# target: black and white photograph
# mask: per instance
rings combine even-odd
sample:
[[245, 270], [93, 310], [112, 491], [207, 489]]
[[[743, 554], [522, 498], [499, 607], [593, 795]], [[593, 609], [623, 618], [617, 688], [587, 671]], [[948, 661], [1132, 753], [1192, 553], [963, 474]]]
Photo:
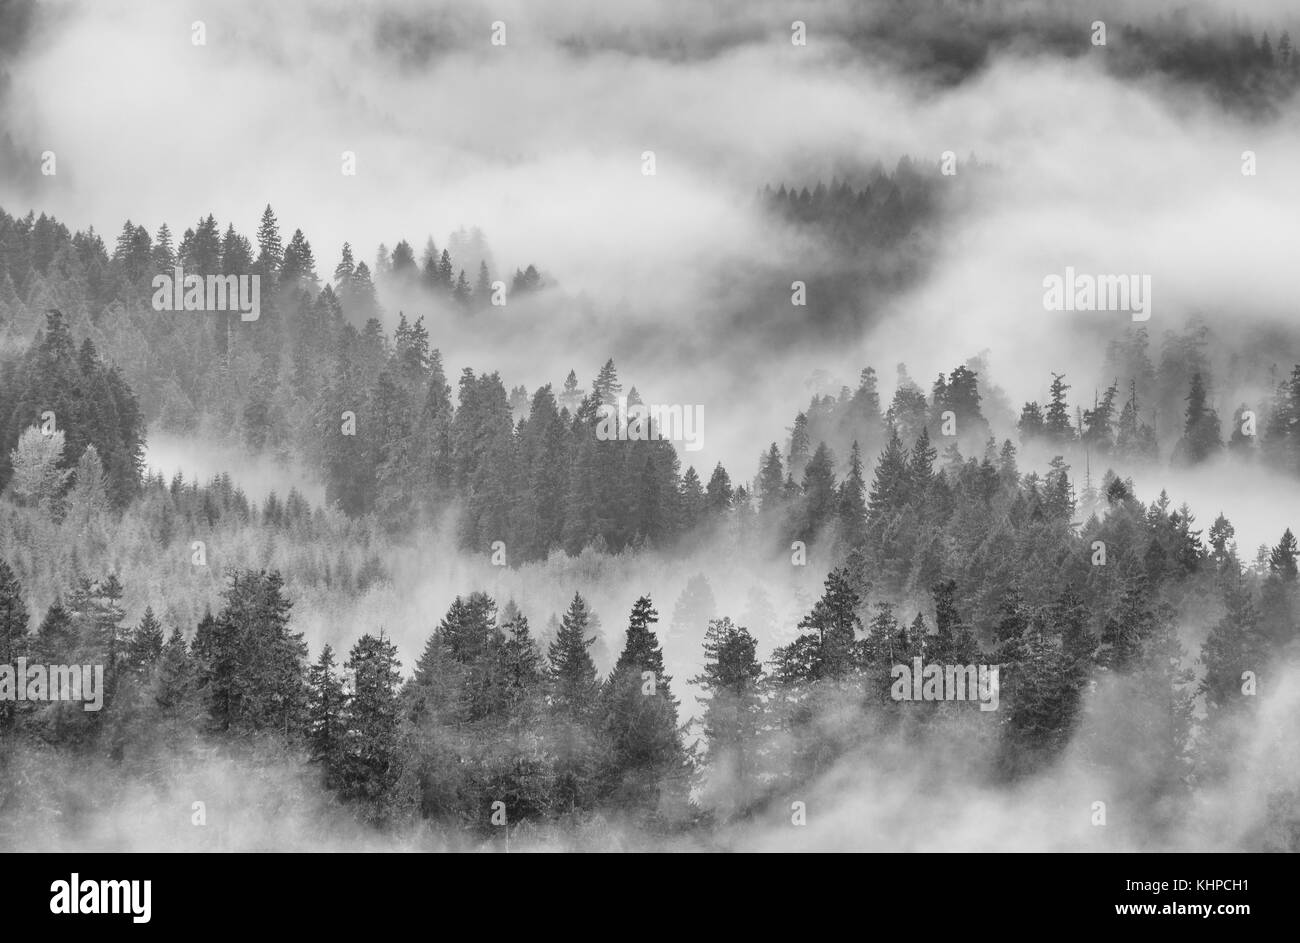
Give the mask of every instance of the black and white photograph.
[[[259, 853], [829, 853], [1197, 855], [1300, 852], [1300, 3], [1271, 0], [0, 0], [0, 850], [69, 856]], [[33, 909], [149, 919], [148, 890], [72, 865]], [[1156, 872], [1147, 859], [1092, 903], [1164, 907], [1203, 878], [1237, 879], [1234, 862]], [[1231, 879], [1200, 909], [1171, 911], [1240, 929]]]

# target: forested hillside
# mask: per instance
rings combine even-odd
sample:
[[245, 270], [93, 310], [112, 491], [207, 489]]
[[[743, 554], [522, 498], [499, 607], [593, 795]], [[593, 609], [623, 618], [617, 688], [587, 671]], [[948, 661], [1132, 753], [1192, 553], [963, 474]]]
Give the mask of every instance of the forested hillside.
[[[959, 737], [976, 761], [966, 775], [1001, 789], [1048, 774], [1067, 759], [1123, 793], [1122, 841], [1147, 846], [1174, 842], [1186, 814], [1246, 765], [1264, 804], [1232, 847], [1295, 850], [1298, 793], [1290, 779], [1250, 766], [1268, 736], [1245, 672], [1267, 693], [1284, 684], [1297, 659], [1297, 543], [1282, 521], [1276, 544], [1254, 559], [1239, 557], [1231, 522], [1220, 514], [1208, 529], [1162, 494], [1143, 500], [1113, 471], [1079, 480], [1064, 456], [1083, 449], [1099, 471], [1110, 458], [1161, 459], [1133, 393], [1153, 377], [1129, 375], [1130, 403], [1112, 419], [1118, 380], [1078, 424], [1069, 422], [1061, 379], [1039, 421], [1029, 405], [1019, 421], [1026, 446], [1061, 450], [1046, 469], [1020, 468], [1016, 443], [994, 440], [981, 410], [980, 371], [964, 364], [936, 381], [929, 397], [901, 371], [897, 393], [883, 410], [872, 368], [838, 398], [820, 396], [796, 416], [789, 441], [767, 447], [751, 484], [737, 482], [719, 465], [704, 483], [667, 442], [603, 441], [594, 435], [595, 411], [623, 390], [611, 360], [584, 391], [571, 373], [560, 394], [541, 388], [516, 420], [500, 376], [463, 373], [456, 402], [421, 324], [403, 319], [392, 342], [372, 326], [369, 339], [343, 321], [326, 287], [315, 300], [350, 350], [331, 372], [302, 372], [325, 431], [336, 428], [333, 410], [355, 396], [363, 402], [356, 438], [324, 432], [313, 455], [327, 486], [327, 507], [313, 507], [297, 492], [254, 504], [238, 489], [238, 470], [205, 484], [142, 474], [143, 417], [121, 375], [53, 309], [25, 352], [4, 361], [8, 483], [0, 510], [0, 663], [105, 664], [105, 709], [94, 714], [68, 703], [5, 703], [6, 828], [59, 830], [49, 792], [64, 762], [88, 762], [123, 782], [150, 778], [169, 764], [216, 755], [315, 771], [298, 785], [369, 827], [402, 835], [422, 821], [445, 843], [490, 841], [502, 826], [598, 847], [626, 829], [660, 842], [701, 841], [739, 823], [775, 823], [828, 772], [855, 758]], [[310, 648], [294, 621], [294, 598], [349, 598], [387, 580], [418, 522], [451, 513], [465, 549], [554, 575], [567, 555], [678, 553], [799, 569], [813, 553], [826, 579], [781, 645], [771, 605], [719, 612], [705, 579], [692, 582], [666, 621], [655, 585], [645, 585], [630, 612], [593, 612], [576, 578], [565, 610], [530, 610], [480, 584], [464, 585], [445, 615], [429, 617], [423, 649], [401, 652], [380, 625], [357, 625], [344, 646]], [[918, 657], [934, 662], [1001, 666], [1001, 708], [903, 702], [892, 696], [892, 667]], [[1284, 384], [1264, 418], [1261, 452], [1286, 462], [1297, 390]], [[1207, 428], [1196, 359], [1176, 461], [1222, 444]], [[612, 666], [600, 671], [591, 652], [599, 620], [610, 629]], [[684, 685], [696, 692], [698, 709], [682, 709]], [[1202, 627], [1197, 649], [1184, 643], [1191, 623]], [[1140, 331], [1125, 362], [1142, 362]], [[377, 378], [367, 394], [360, 363]]]

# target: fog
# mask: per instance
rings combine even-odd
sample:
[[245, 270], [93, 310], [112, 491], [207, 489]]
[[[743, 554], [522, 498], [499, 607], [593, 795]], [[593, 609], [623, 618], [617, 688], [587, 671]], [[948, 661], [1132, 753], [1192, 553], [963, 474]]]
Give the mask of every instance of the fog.
[[[1232, 111], [1199, 87], [1158, 78], [1116, 79], [1103, 63], [1123, 43], [1118, 25], [1189, 11], [1182, 28], [1214, 31], [1244, 19], [1238, 3], [1010, 3], [988, 5], [990, 19], [1076, 25], [1079, 49], [1072, 59], [1048, 54], [1030, 39], [995, 47], [982, 67], [955, 78], [925, 68], [918, 50], [857, 44], [844, 37], [895, 22], [895, 3], [801, 3], [809, 45], [791, 46], [788, 4], [500, 1], [435, 7], [412, 3], [85, 2], [50, 2], [0, 40], [3, 120], [19, 157], [57, 153], [58, 174], [0, 173], [0, 207], [51, 212], [73, 229], [93, 225], [109, 244], [124, 220], [180, 232], [209, 211], [251, 237], [264, 205], [273, 204], [286, 237], [301, 226], [327, 276], [347, 240], [362, 261], [405, 237], [418, 254], [430, 234], [441, 249], [460, 225], [484, 229], [501, 276], [535, 263], [554, 286], [542, 295], [468, 318], [413, 298], [384, 297], [389, 321], [423, 314], [450, 377], [467, 365], [532, 389], [576, 371], [584, 387], [609, 356], [646, 401], [704, 405], [704, 450], [681, 455], [703, 472], [721, 460], [740, 484], [756, 473], [760, 448], [785, 439], [817, 369], [852, 387], [862, 366], [876, 367], [885, 404], [900, 360], [920, 382], [987, 350], [991, 377], [1014, 403], [1044, 399], [1052, 370], [1070, 374], [1077, 402], [1101, 384], [1105, 344], [1134, 325], [1128, 313], [1044, 311], [1043, 277], [1065, 271], [1152, 276], [1152, 342], [1199, 316], [1215, 331], [1217, 362], [1265, 343], [1277, 364], [1300, 363], [1294, 266], [1300, 239], [1300, 131], [1294, 101], [1274, 119]], [[807, 828], [790, 826], [788, 804], [717, 839], [735, 849], [1025, 850], [1151, 848], [1150, 834], [1118, 813], [1109, 833], [1089, 825], [1089, 805], [1121, 789], [1087, 765], [1080, 736], [1056, 769], [1013, 790], [975, 790], [966, 779], [984, 760], [977, 740], [924, 750], [891, 741], [870, 757], [848, 756], [809, 791]], [[296, 593], [294, 620], [313, 646], [348, 647], [361, 632], [384, 627], [409, 667], [454, 596], [477, 588], [519, 603], [538, 635], [580, 590], [602, 621], [599, 668], [613, 663], [633, 599], [650, 592], [665, 627], [689, 577], [706, 573], [723, 614], [740, 620], [754, 585], [766, 587], [779, 625], [793, 625], [819, 593], [825, 560], [795, 574], [782, 561], [738, 561], [712, 546], [684, 555], [573, 559], [507, 571], [453, 550], [447, 530], [435, 529], [385, 559], [389, 579], [355, 601]], [[854, 325], [824, 325], [790, 306], [788, 290], [766, 295], [729, 283], [737, 273], [764, 272], [785, 286], [814, 266], [820, 247], [762, 213], [753, 196], [766, 184], [811, 185], [910, 157], [931, 169], [945, 150], [995, 168], [941, 225], [922, 279], [886, 304], [861, 304]], [[1300, 521], [1295, 483], [1267, 470], [1210, 465], [1197, 470], [1127, 469], [1145, 502], [1164, 488], [1206, 528], [1221, 510], [1234, 522], [1242, 559]], [[1248, 788], [1300, 701], [1300, 679], [1286, 677], [1227, 785], [1204, 792], [1198, 823], [1179, 833], [1177, 848], [1222, 847], [1258, 825], [1260, 790]], [[238, 808], [240, 771], [213, 761], [164, 789], [165, 799], [119, 797], [90, 832], [103, 847], [195, 847], [184, 827], [141, 825], [157, 800], [182, 820], [205, 789]], [[324, 490], [305, 469], [247, 457], [229, 445], [151, 435], [147, 465], [192, 480], [228, 471], [251, 498], [296, 487], [317, 504]], [[374, 836], [289, 823], [271, 833], [280, 847], [370, 847]], [[670, 641], [666, 651], [687, 718], [696, 708], [686, 680], [699, 639]], [[1249, 5], [1255, 33], [1300, 27], [1292, 0]], [[226, 848], [264, 847], [279, 810], [257, 808], [262, 821], [228, 832]], [[959, 3], [927, 4], [929, 30], [960, 35]], [[1090, 22], [1114, 17], [1108, 47], [1089, 45]], [[293, 793], [293, 770], [269, 770], [274, 792]], [[1240, 391], [1220, 390], [1217, 405], [1226, 421]], [[506, 22], [507, 46], [490, 45], [491, 23]], [[341, 152], [356, 153], [357, 176], [340, 174]], [[192, 21], [205, 21], [206, 46], [191, 44]], [[1258, 175], [1242, 175], [1243, 151], [1257, 155]], [[655, 151], [656, 175], [641, 174], [644, 150]], [[760, 655], [789, 638], [760, 636]]]
[[[1152, 337], [1202, 314], [1229, 344], [1257, 324], [1285, 322], [1295, 312], [1290, 260], [1300, 242], [1295, 167], [1300, 148], [1294, 120], [1255, 123], [1215, 105], [1198, 89], [1154, 80], [1118, 81], [1101, 68], [1122, 42], [1116, 22], [1109, 47], [1093, 48], [1081, 16], [1078, 56], [1065, 61], [1016, 44], [958, 85], [938, 89], [917, 70], [859, 53], [834, 30], [889, 19], [890, 4], [811, 4], [807, 47], [793, 47], [782, 7], [722, 4], [703, 16], [692, 5], [497, 4], [428, 11], [414, 5], [275, 4], [169, 5], [165, 16], [141, 3], [52, 4], [9, 67], [8, 124], [27, 152], [56, 151], [59, 174], [0, 187], [5, 207], [34, 206], [112, 237], [124, 219], [181, 230], [208, 211], [251, 234], [265, 203], [273, 203], [287, 235], [300, 226], [313, 242], [321, 274], [331, 271], [345, 239], [369, 262], [379, 243], [445, 241], [462, 224], [484, 229], [502, 274], [535, 262], [562, 293], [536, 305], [494, 310], [468, 324], [426, 305], [432, 337], [450, 365], [501, 370], [508, 385], [559, 382], [571, 366], [587, 380], [610, 355], [647, 399], [705, 405], [705, 450], [689, 460], [753, 471], [755, 442], [779, 440], [806, 394], [802, 382], [819, 366], [851, 383], [867, 363], [887, 377], [900, 359], [919, 377], [934, 376], [990, 346], [993, 375], [1017, 403], [1041, 395], [1052, 369], [1092, 377], [1106, 340], [1130, 324], [1124, 313], [1044, 312], [1042, 278], [1069, 265], [1081, 272], [1151, 274], [1153, 283]], [[909, 155], [932, 167], [947, 149], [999, 168], [972, 209], [945, 223], [929, 278], [884, 310], [863, 310], [857, 337], [825, 336], [788, 296], [720, 298], [718, 285], [742, 263], [801, 277], [798, 238], [757, 213], [752, 194], [765, 183], [807, 184]], [[728, 309], [737, 303], [755, 320], [780, 319], [786, 333], [738, 329]], [[1198, 20], [1213, 23], [1234, 5], [1197, 4]], [[941, 30], [958, 5], [935, 4], [929, 28]], [[999, 15], [1025, 23], [1036, 4], [1010, 4]], [[507, 23], [507, 46], [491, 46], [489, 25]], [[339, 173], [343, 150], [357, 153], [357, 176]], [[190, 45], [190, 22], [207, 26], [207, 46]], [[642, 151], [656, 152], [656, 176], [641, 176]], [[1257, 154], [1258, 176], [1240, 173], [1245, 149]], [[660, 50], [651, 37], [674, 37]]]

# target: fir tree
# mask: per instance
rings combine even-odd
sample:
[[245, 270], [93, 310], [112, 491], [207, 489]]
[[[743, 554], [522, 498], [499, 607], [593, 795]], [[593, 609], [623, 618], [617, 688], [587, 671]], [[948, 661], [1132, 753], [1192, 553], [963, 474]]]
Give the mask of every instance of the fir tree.
[[307, 677], [307, 707], [305, 731], [310, 761], [321, 765], [326, 788], [337, 788], [345, 741], [344, 713], [346, 701], [342, 679], [336, 671], [333, 649], [325, 644], [318, 659], [309, 669]]
[[162, 654], [164, 643], [164, 632], [151, 607], [146, 607], [142, 620], [131, 634], [127, 654], [127, 663], [130, 669], [137, 673], [143, 674], [151, 670]]
[[685, 757], [679, 735], [676, 700], [671, 691], [671, 678], [665, 673], [662, 653], [651, 627], [658, 620], [649, 598], [642, 595], [633, 606], [624, 647], [602, 693], [606, 731], [610, 744], [611, 754], [607, 779], [615, 801], [626, 807], [670, 815], [684, 796]]
[[343, 668], [350, 681], [350, 693], [343, 712], [345, 734], [343, 767], [339, 781], [343, 794], [360, 802], [367, 818], [378, 823], [388, 820], [394, 812], [394, 794], [401, 772], [401, 759], [399, 749], [399, 706], [400, 662], [396, 648], [382, 633], [378, 636], [366, 634], [354, 645]]
[[548, 667], [552, 707], [556, 713], [571, 720], [579, 721], [588, 717], [594, 706], [599, 688], [595, 666], [588, 651], [595, 641], [595, 637], [587, 637], [590, 614], [585, 600], [576, 592], [569, 608], [562, 619], [560, 629], [548, 650]]

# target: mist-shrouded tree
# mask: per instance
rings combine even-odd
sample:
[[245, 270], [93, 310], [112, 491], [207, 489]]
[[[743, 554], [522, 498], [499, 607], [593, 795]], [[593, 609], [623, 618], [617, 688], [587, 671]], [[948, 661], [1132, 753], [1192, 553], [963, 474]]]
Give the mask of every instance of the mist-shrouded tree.
[[276, 216], [269, 203], [265, 208], [260, 221], [256, 237], [258, 248], [256, 266], [259, 273], [264, 275], [275, 276], [279, 273], [284, 251]]
[[717, 613], [716, 599], [707, 577], [700, 572], [689, 578], [674, 606], [666, 637], [669, 641], [687, 640], [694, 644], [704, 637], [705, 630]]
[[840, 538], [843, 544], [851, 550], [860, 549], [866, 545], [867, 537], [867, 518], [866, 489], [858, 443], [854, 441], [851, 452], [848, 472], [840, 486], [838, 516], [840, 528]]
[[581, 595], [576, 593], [548, 650], [546, 670], [550, 709], [555, 722], [554, 742], [555, 784], [552, 798], [556, 808], [572, 812], [593, 802], [598, 791], [598, 763], [602, 748], [599, 737], [597, 711], [600, 689], [596, 669], [588, 651], [596, 639], [588, 636], [592, 615]]
[[796, 536], [806, 542], [812, 542], [825, 526], [837, 517], [838, 492], [834, 474], [834, 458], [825, 443], [820, 443], [804, 469], [801, 488], [802, 496], [802, 519], [800, 529]]
[[343, 668], [349, 683], [350, 695], [342, 712], [344, 729], [343, 758], [339, 778], [342, 794], [358, 802], [369, 820], [385, 822], [394, 815], [397, 786], [401, 777], [399, 686], [401, 682], [400, 663], [396, 646], [381, 634], [377, 636], [366, 633], [355, 643]]
[[1225, 614], [1211, 628], [1201, 648], [1200, 659], [1205, 671], [1198, 690], [1204, 696], [1206, 741], [1201, 750], [1202, 767], [1214, 777], [1221, 777], [1230, 765], [1235, 749], [1248, 734], [1248, 727], [1255, 717], [1256, 700], [1250, 678], [1257, 687], [1260, 678], [1271, 679], [1268, 639], [1262, 629], [1259, 612], [1248, 586], [1237, 580], [1229, 580], [1224, 592]]
[[711, 620], [705, 633], [703, 647], [705, 660], [702, 673], [693, 679], [704, 691], [703, 730], [708, 743], [710, 778], [717, 783], [714, 800], [734, 810], [744, 810], [754, 797], [760, 735], [763, 722], [761, 691], [762, 668], [756, 656], [757, 642], [747, 629], [736, 625], [728, 618]]
[[1050, 401], [1043, 417], [1042, 433], [1052, 443], [1062, 445], [1073, 440], [1074, 432], [1065, 395], [1070, 386], [1064, 382], [1064, 374], [1053, 373], [1050, 388]]
[[1200, 464], [1221, 450], [1223, 446], [1220, 430], [1220, 421], [1216, 412], [1207, 402], [1207, 392], [1200, 372], [1194, 372], [1191, 378], [1186, 408], [1184, 434], [1177, 451], [1179, 459], [1185, 464], [1194, 465]]
[[486, 261], [481, 261], [471, 297], [475, 308], [480, 310], [491, 305], [492, 283]]
[[301, 279], [314, 287], [318, 281], [312, 249], [301, 229], [297, 229], [284, 249], [280, 263], [279, 276], [281, 284], [294, 284]]
[[541, 654], [531, 633], [527, 619], [511, 601], [502, 612], [502, 627], [504, 638], [500, 651], [500, 668], [502, 676], [503, 706], [507, 719], [517, 729], [524, 729], [534, 721], [543, 707], [544, 683], [544, 667]]
[[896, 428], [891, 428], [891, 434], [885, 449], [877, 463], [867, 505], [867, 525], [878, 533], [892, 514], [902, 509], [908, 500], [910, 488], [910, 471], [908, 457]]
[[109, 509], [108, 481], [98, 451], [93, 444], [88, 444], [83, 452], [71, 476], [72, 486], [67, 493], [66, 502], [67, 518], [79, 525], [84, 526], [97, 516]]
[[397, 243], [392, 251], [389, 272], [392, 278], [410, 283], [413, 282], [418, 271], [413, 249], [407, 241], [403, 239]]
[[778, 514], [784, 505], [784, 492], [783, 488], [785, 479], [782, 459], [776, 443], [772, 443], [768, 451], [762, 458], [757, 482], [760, 512], [766, 516]]
[[343, 679], [337, 670], [332, 648], [325, 644], [318, 659], [309, 669], [307, 679], [306, 737], [310, 761], [320, 765], [326, 788], [338, 787], [345, 743], [344, 713], [346, 701]]
[[[9, 666], [16, 671], [17, 659], [28, 655], [31, 648], [31, 641], [28, 634], [29, 613], [23, 599], [23, 589], [8, 563], [0, 558], [0, 665]], [[14, 700], [0, 698], [0, 730], [7, 733], [13, 724], [16, 713]]]
[[208, 616], [200, 622], [192, 650], [197, 663], [197, 681], [213, 727], [224, 732], [249, 733], [262, 730], [275, 730], [287, 735], [299, 732], [305, 706], [306, 647], [301, 633], [290, 631], [289, 619], [290, 602], [284, 595], [282, 578], [278, 572], [243, 570], [234, 572], [223, 595], [225, 604], [216, 617]]
[[128, 644], [126, 658], [129, 669], [138, 674], [144, 674], [150, 671], [161, 656], [165, 641], [163, 629], [151, 606], [146, 609], [141, 621], [131, 632]]
[[1300, 555], [1300, 550], [1297, 546], [1297, 540], [1288, 526], [1277, 544], [1270, 551], [1268, 563], [1269, 571], [1284, 582], [1292, 583], [1296, 581], [1298, 576], [1297, 559]]
[[166, 741], [174, 746], [192, 737], [202, 710], [196, 690], [195, 666], [187, 643], [179, 627], [175, 627], [163, 646], [152, 679], [152, 697], [155, 708], [163, 724]]
[[610, 752], [605, 776], [611, 799], [624, 807], [662, 815], [678, 815], [685, 798], [687, 767], [677, 719], [677, 701], [671, 690], [671, 679], [665, 672], [662, 651], [651, 627], [658, 619], [648, 596], [641, 596], [635, 601], [629, 621], [624, 648], [603, 688], [601, 700]]
[[599, 689], [596, 669], [589, 652], [596, 638], [587, 636], [591, 615], [586, 602], [580, 594], [576, 594], [562, 619], [559, 631], [549, 647], [547, 671], [549, 676], [550, 698], [553, 711], [570, 721], [585, 721], [595, 706]]
[[730, 477], [722, 464], [718, 463], [715, 467], [705, 488], [705, 510], [711, 520], [715, 522], [723, 520], [731, 509], [735, 492]]

